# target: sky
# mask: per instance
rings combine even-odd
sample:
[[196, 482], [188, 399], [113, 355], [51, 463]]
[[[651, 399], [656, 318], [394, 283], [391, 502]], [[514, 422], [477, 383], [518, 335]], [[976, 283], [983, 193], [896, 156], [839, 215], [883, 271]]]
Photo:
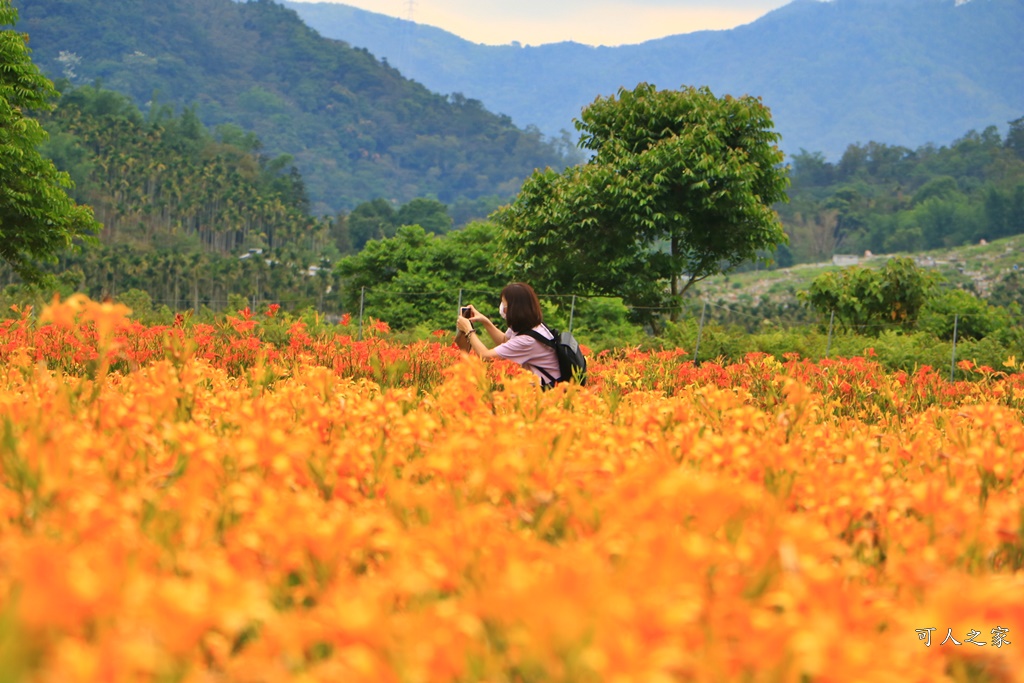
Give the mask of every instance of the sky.
[[637, 43], [665, 36], [709, 29], [727, 29], [751, 22], [775, 8], [788, 4], [790, 0], [326, 0], [441, 28], [473, 42], [496, 45], [518, 42], [524, 45], [536, 45], [565, 41], [608, 46]]

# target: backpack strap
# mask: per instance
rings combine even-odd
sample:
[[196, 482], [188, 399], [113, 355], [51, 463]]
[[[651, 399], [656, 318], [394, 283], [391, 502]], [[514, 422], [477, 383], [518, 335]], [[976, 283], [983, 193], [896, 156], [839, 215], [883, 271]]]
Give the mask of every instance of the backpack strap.
[[[548, 339], [531, 328], [521, 333], [543, 343], [551, 348], [555, 348], [557, 342], [554, 338]], [[548, 328], [546, 328], [550, 332], [552, 331]]]
[[[538, 341], [553, 349], [556, 348], [557, 342], [555, 338], [548, 339], [531, 328], [521, 333]], [[558, 382], [558, 379], [552, 377], [550, 373], [538, 366], [533, 366], [547, 378], [552, 386], [553, 385]], [[550, 333], [551, 330], [545, 326], [545, 327]]]
[[552, 386], [557, 383], [558, 380], [551, 376], [547, 371], [542, 368], [538, 366], [533, 366], [547, 378], [549, 382], [546, 386]]

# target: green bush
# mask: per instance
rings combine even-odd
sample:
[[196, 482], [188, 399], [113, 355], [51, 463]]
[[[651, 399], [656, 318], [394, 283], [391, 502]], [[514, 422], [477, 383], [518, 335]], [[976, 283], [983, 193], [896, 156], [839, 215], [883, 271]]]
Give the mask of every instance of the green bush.
[[891, 327], [913, 328], [935, 282], [933, 275], [920, 268], [910, 258], [891, 258], [881, 270], [857, 266], [826, 272], [814, 279], [809, 290], [801, 294], [812, 308], [827, 320], [834, 311], [836, 321], [841, 327], [867, 334], [874, 334]]
[[754, 350], [770, 354], [779, 359], [783, 359], [788, 353], [796, 353], [805, 358], [824, 358], [827, 350], [834, 356], [833, 349], [828, 349], [828, 334], [808, 328], [802, 328], [799, 332], [788, 330], [772, 330], [752, 335], [752, 340], [756, 348]]
[[[806, 326], [748, 334], [736, 328], [726, 328], [713, 324], [705, 324], [701, 337], [698, 360], [708, 361], [718, 359], [727, 362], [738, 362], [749, 352], [768, 353], [781, 361], [794, 352], [803, 358], [819, 360], [827, 356], [831, 358], [867, 357], [888, 369], [913, 372], [925, 365], [946, 373], [954, 361], [952, 340], [944, 340], [926, 331], [908, 332], [898, 329], [882, 331], [878, 336], [867, 336], [849, 332], [834, 332], [830, 347], [827, 333]], [[1024, 343], [1019, 339], [1008, 344], [1000, 341], [1000, 332], [981, 339], [957, 341], [955, 362], [970, 361], [976, 366], [987, 366], [999, 371], [1004, 361], [1011, 356], [1024, 357]], [[668, 325], [658, 344], [648, 344], [665, 348], [682, 348], [689, 351], [691, 360], [697, 352], [696, 343], [698, 324], [697, 320], [686, 320]], [[975, 377], [977, 373], [967, 373], [958, 366], [955, 373], [958, 379]]]
[[961, 289], [953, 289], [930, 298], [923, 307], [918, 324], [920, 329], [944, 340], [953, 340], [954, 328], [958, 339], [982, 339], [1014, 326], [1014, 320], [1008, 310], [991, 304]]
[[736, 325], [727, 327], [706, 321], [701, 331], [698, 318], [689, 318], [682, 321], [667, 324], [660, 338], [662, 347], [684, 348], [690, 355], [690, 359], [705, 360], [720, 358], [727, 360], [737, 360], [747, 352], [757, 350], [753, 344], [755, 335], [748, 334]]
[[607, 349], [641, 345], [648, 337], [640, 325], [630, 322], [629, 317], [630, 310], [620, 298], [602, 297], [586, 298], [577, 298], [574, 310], [570, 300], [562, 301], [555, 305], [545, 305], [544, 316], [546, 322], [559, 329], [568, 330], [571, 312], [573, 325], [572, 330], [577, 340], [595, 352]]

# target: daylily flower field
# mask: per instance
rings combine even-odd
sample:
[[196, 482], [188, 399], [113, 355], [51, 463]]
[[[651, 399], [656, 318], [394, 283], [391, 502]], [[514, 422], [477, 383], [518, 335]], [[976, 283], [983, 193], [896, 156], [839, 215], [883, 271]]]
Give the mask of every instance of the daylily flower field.
[[378, 322], [359, 341], [351, 323], [313, 332], [302, 321], [282, 325], [278, 311], [242, 312], [213, 325], [142, 326], [120, 306], [73, 298], [0, 324], [0, 683], [101, 681], [588, 682], [1024, 681], [1024, 377], [1013, 358], [999, 369], [979, 369], [976, 381], [948, 382], [948, 369], [891, 374], [866, 357], [818, 362], [753, 355], [734, 365], [689, 362], [685, 353], [623, 350], [591, 357], [589, 384], [541, 391], [528, 371], [463, 356], [444, 332], [434, 341], [400, 346]]

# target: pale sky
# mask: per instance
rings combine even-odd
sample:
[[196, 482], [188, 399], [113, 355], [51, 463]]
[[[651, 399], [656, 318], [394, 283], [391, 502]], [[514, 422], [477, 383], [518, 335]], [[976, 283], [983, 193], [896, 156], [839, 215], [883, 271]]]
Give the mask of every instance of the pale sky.
[[517, 41], [524, 45], [537, 45], [571, 40], [583, 44], [608, 46], [637, 43], [656, 38], [707, 29], [727, 29], [754, 21], [771, 10], [788, 4], [790, 0], [458, 0], [315, 0], [336, 2], [379, 13], [441, 28], [473, 42], [500, 45]]

